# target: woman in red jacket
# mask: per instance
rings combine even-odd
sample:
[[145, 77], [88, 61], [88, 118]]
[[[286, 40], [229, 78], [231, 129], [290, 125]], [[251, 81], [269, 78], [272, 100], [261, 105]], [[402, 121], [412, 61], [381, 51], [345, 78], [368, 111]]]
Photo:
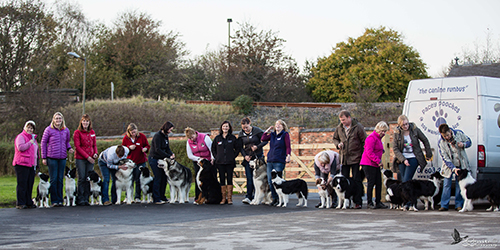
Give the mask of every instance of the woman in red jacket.
[[128, 125], [126, 134], [122, 141], [122, 145], [129, 148], [130, 152], [127, 158], [132, 160], [137, 166], [133, 169], [133, 181], [136, 184], [135, 189], [135, 202], [139, 204], [141, 197], [140, 174], [139, 167], [146, 167], [147, 155], [150, 148], [147, 138], [143, 133], [139, 133], [137, 126], [133, 123]]
[[90, 184], [87, 180], [88, 172], [94, 170], [95, 160], [98, 156], [96, 141], [96, 136], [94, 131], [92, 128], [92, 123], [89, 115], [84, 114], [81, 119], [77, 130], [75, 130], [73, 137], [75, 149], [75, 154], [77, 173], [78, 171], [77, 205], [84, 206], [89, 206]]

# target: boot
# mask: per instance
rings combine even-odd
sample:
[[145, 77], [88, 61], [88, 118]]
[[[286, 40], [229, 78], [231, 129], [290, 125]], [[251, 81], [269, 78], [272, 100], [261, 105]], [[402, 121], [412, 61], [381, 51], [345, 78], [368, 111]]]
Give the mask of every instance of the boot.
[[233, 185], [227, 185], [227, 202], [230, 206], [231, 205], [233, 204], [232, 199], [233, 189]]
[[225, 204], [226, 202], [227, 186], [221, 186], [222, 200], [220, 203], [221, 204]]

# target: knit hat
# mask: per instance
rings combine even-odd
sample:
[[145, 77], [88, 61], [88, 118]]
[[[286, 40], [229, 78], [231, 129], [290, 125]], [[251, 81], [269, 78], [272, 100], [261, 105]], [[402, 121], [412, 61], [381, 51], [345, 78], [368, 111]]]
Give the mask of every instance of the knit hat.
[[27, 129], [27, 127], [30, 123], [33, 127], [34, 130], [36, 127], [36, 125], [34, 121], [30, 120], [26, 122], [24, 126], [24, 127], [25, 132]]

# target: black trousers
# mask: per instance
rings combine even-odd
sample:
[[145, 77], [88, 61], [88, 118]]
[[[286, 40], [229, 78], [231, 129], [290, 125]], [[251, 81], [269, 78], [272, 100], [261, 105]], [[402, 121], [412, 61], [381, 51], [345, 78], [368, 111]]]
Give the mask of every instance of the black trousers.
[[219, 181], [221, 186], [228, 185], [233, 185], [233, 177], [234, 169], [236, 166], [236, 164], [218, 164], [216, 165], [219, 172]]
[[341, 170], [342, 175], [346, 177], [350, 177], [352, 171], [352, 178], [357, 185], [358, 190], [363, 190], [360, 192], [358, 192], [358, 196], [357, 194], [355, 198], [354, 196], [354, 203], [357, 205], [362, 205], [362, 197], [364, 194], [364, 190], [361, 178], [360, 171], [360, 165], [358, 164], [352, 164], [350, 165], [342, 165]]
[[380, 168], [371, 166], [363, 165], [362, 167], [367, 179], [367, 200], [368, 204], [373, 202], [372, 197], [373, 188], [375, 185], [375, 202], [380, 204], [381, 200], [382, 181]]
[[15, 169], [17, 180], [16, 194], [17, 198], [17, 206], [21, 206], [25, 205], [29, 206], [33, 205], [32, 194], [35, 176], [35, 171], [34, 167], [28, 167], [19, 165], [15, 165]]

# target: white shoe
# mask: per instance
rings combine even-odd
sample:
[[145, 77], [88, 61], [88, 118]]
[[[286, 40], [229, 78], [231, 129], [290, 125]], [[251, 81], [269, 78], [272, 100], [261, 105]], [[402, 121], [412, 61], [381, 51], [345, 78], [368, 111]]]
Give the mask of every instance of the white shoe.
[[141, 203], [141, 200], [138, 198], [136, 198], [134, 202], [135, 203]]
[[247, 198], [246, 198], [242, 200], [242, 203], [246, 204], [250, 204], [251, 200]]

